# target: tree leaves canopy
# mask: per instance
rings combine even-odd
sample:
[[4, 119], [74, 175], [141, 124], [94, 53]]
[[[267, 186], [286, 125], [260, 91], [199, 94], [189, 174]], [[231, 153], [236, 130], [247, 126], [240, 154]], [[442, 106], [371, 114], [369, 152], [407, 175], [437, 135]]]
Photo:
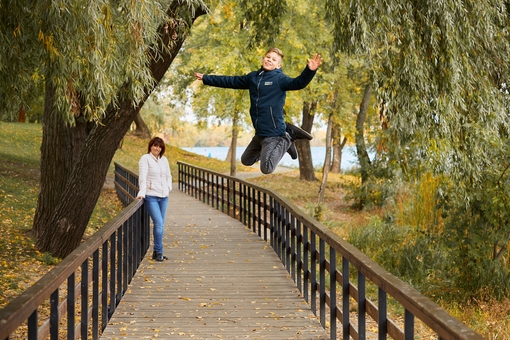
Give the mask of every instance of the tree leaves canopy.
[[42, 1], [20, 0], [0, 2], [0, 40], [5, 48], [0, 51], [0, 73], [2, 77], [2, 84], [0, 88], [0, 102], [4, 103], [4, 110], [15, 110], [25, 102], [33, 77], [39, 74], [56, 87], [56, 103], [58, 110], [67, 122], [73, 123], [71, 103], [78, 95], [87, 118], [99, 120], [103, 114], [106, 107], [114, 98], [120, 85], [129, 82], [129, 96], [133, 97], [135, 102], [142, 98], [144, 86], [151, 83], [152, 78], [147, 67], [149, 55], [146, 50], [157, 40], [156, 30], [164, 18], [164, 12], [172, 1], [158, 1], [150, 0], [132, 1], [122, 0], [114, 1], [100, 0], [91, 2], [83, 0], [59, 1]]
[[480, 181], [479, 172], [488, 162], [486, 151], [490, 149], [500, 155], [504, 153], [509, 124], [507, 98], [505, 87], [508, 77], [508, 20], [505, 2], [497, 0], [469, 1], [439, 0], [420, 1], [388, 0], [357, 1], [328, 0], [327, 4], [334, 26], [335, 48], [362, 57], [370, 73], [378, 101], [384, 104], [386, 118], [390, 123], [388, 133], [398, 138], [401, 152], [406, 145], [416, 145], [426, 157], [432, 157], [437, 171], [447, 171], [455, 177], [463, 178], [466, 174], [475, 182]]

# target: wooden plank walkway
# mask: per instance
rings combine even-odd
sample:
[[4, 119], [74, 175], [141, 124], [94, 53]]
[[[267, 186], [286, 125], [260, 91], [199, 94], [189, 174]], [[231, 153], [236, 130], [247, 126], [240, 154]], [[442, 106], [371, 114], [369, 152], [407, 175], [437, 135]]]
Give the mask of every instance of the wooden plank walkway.
[[238, 221], [175, 189], [170, 193], [164, 239], [165, 253], [169, 260], [162, 262], [151, 261], [152, 247], [144, 260], [103, 334], [102, 339], [183, 339], [187, 338], [206, 339], [329, 339], [328, 335], [301, 296], [293, 281], [270, 246]]

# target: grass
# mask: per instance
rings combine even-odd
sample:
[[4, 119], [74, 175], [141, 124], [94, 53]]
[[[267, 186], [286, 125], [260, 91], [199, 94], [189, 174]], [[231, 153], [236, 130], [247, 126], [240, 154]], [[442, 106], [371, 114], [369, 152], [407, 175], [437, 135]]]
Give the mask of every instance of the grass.
[[45, 260], [45, 256], [36, 250], [29, 232], [31, 228], [37, 200], [39, 175], [39, 148], [42, 138], [42, 127], [38, 125], [0, 123], [0, 232], [2, 236], [0, 240], [0, 298], [0, 307], [21, 293], [43, 274], [52, 267]]
[[[41, 125], [0, 122], [0, 232], [2, 236], [0, 240], [0, 308], [13, 299], [36, 281], [59, 261], [48, 254], [41, 253], [36, 250], [30, 232], [37, 201], [39, 178], [39, 157], [42, 130]], [[353, 176], [329, 174], [324, 204], [324, 216], [321, 222], [345, 239], [350, 230], [364, 227], [383, 217], [383, 209], [359, 212], [351, 209], [349, 204], [343, 199], [344, 195], [343, 185], [357, 179]], [[440, 305], [488, 339], [510, 339], [510, 301], [496, 302], [465, 306], [459, 305], [445, 305], [438, 301]], [[247, 179], [258, 185], [274, 190], [293, 202], [311, 216], [315, 207], [320, 183], [299, 181], [299, 170], [294, 169], [286, 172]], [[223, 173], [228, 173], [230, 169], [229, 163], [191, 153], [172, 146], [167, 146], [166, 155], [170, 161], [173, 177], [177, 178], [177, 161], [182, 161]], [[90, 235], [119, 212], [122, 208], [113, 190], [103, 190], [86, 232], [86, 236]], [[113, 160], [137, 172], [139, 157], [147, 151], [147, 140], [127, 135]], [[237, 171], [242, 172], [258, 171], [258, 169], [239, 165]], [[110, 177], [113, 173], [113, 164], [108, 172]], [[315, 175], [320, 180], [320, 173]]]

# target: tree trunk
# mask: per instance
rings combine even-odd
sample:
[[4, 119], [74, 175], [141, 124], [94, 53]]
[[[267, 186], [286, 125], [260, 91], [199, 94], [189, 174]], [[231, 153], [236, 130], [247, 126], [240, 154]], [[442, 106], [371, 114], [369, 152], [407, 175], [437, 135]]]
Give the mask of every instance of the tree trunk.
[[65, 189], [72, 168], [71, 137], [70, 129], [54, 111], [55, 97], [55, 87], [47, 80], [45, 90], [45, 100], [42, 126], [43, 130], [41, 149], [40, 182], [40, 186], [37, 205], [34, 217], [34, 221], [32, 232], [35, 237], [39, 238], [45, 226], [49, 224], [50, 219], [55, 208], [58, 204]]
[[134, 118], [134, 122], [136, 127], [134, 133], [136, 135], [141, 137], [145, 139], [150, 139], [151, 137], [151, 133], [148, 127], [142, 118], [139, 112]]
[[319, 191], [317, 202], [318, 206], [322, 205], [324, 199], [327, 181], [329, 170], [331, 166], [331, 142], [333, 118], [333, 114], [329, 114], [328, 123], [326, 137], [326, 150], [324, 163], [323, 168], [323, 172], [321, 184]]
[[[81, 151], [77, 156], [76, 166], [72, 167], [69, 150], [65, 147], [69, 144], [70, 128], [65, 126], [54, 110], [54, 90], [48, 85], [50, 92], [46, 97], [48, 109], [43, 128], [43, 140], [41, 158], [41, 189], [33, 229], [37, 236], [36, 246], [42, 252], [49, 252], [54, 256], [63, 258], [73, 251], [80, 243], [89, 220], [101, 191], [109, 166], [120, 142], [143, 105], [143, 100], [135, 108], [132, 99], [122, 97], [122, 93], [128, 93], [126, 83], [119, 91], [118, 107], [112, 104], [107, 108], [105, 116], [100, 124], [96, 124], [86, 139]], [[145, 100], [160, 81], [181, 47], [185, 37], [184, 35], [177, 36], [175, 31], [165, 23], [161, 25], [159, 30], [161, 37], [160, 45], [155, 48], [159, 53], [157, 57], [151, 58], [150, 68], [155, 82], [146, 88]], [[172, 17], [180, 7], [188, 8], [179, 2], [173, 2], [167, 13]], [[201, 8], [195, 11], [192, 20], [206, 12]], [[68, 180], [56, 181], [62, 173]], [[54, 188], [56, 182], [58, 187]]]
[[366, 191], [366, 185], [369, 179], [370, 175], [370, 171], [371, 163], [367, 150], [364, 137], [364, 123], [366, 119], [368, 111], [368, 106], [370, 101], [372, 90], [371, 85], [366, 85], [363, 97], [356, 121], [356, 128], [355, 141], [356, 143], [358, 160], [360, 164], [361, 177], [362, 181], [362, 194], [360, 200], [360, 208], [363, 208], [366, 203], [367, 194]]
[[[300, 139], [295, 141], [295, 145], [298, 152], [299, 165], [300, 175], [300, 180], [311, 181], [316, 181], [317, 179], [314, 172], [312, 155], [311, 154], [310, 141], [304, 139]], [[316, 102], [311, 103], [307, 102], [303, 102], [302, 119], [302, 124], [301, 128], [306, 131], [310, 133], [313, 126], [314, 116], [310, 113], [315, 110], [316, 106]]]
[[[333, 151], [333, 158], [331, 162], [330, 171], [336, 173], [340, 173], [341, 169], [342, 150], [339, 146], [343, 147], [341, 141], [342, 138], [341, 133], [341, 128], [337, 120], [330, 116], [330, 118], [328, 121], [328, 129], [330, 128], [329, 124], [331, 119], [331, 130], [330, 134], [332, 151]], [[336, 113], [338, 105], [339, 90], [335, 90], [332, 106], [332, 114]]]
[[343, 152], [343, 148], [344, 148], [348, 139], [344, 136], [342, 139], [342, 130], [337, 122], [333, 122], [332, 131], [332, 145], [333, 157], [330, 170], [331, 173], [341, 173], [341, 164]]
[[237, 146], [239, 117], [237, 110], [235, 110], [232, 127], [232, 136], [230, 148], [228, 154], [231, 158], [226, 157], [230, 160], [230, 176], [236, 176], [236, 152]]
[[22, 104], [19, 108], [18, 115], [18, 122], [26, 122], [26, 111], [23, 105]]

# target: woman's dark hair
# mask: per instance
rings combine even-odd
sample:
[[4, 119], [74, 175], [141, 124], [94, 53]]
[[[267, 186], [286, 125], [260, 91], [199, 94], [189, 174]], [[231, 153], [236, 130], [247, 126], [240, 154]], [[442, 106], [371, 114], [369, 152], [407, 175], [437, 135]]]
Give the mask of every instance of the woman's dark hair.
[[148, 146], [148, 152], [149, 154], [151, 152], [151, 148], [153, 145], [162, 147], [161, 148], [161, 151], [159, 155], [161, 158], [164, 154], [165, 150], [165, 144], [163, 140], [159, 137], [155, 137], [151, 139]]

